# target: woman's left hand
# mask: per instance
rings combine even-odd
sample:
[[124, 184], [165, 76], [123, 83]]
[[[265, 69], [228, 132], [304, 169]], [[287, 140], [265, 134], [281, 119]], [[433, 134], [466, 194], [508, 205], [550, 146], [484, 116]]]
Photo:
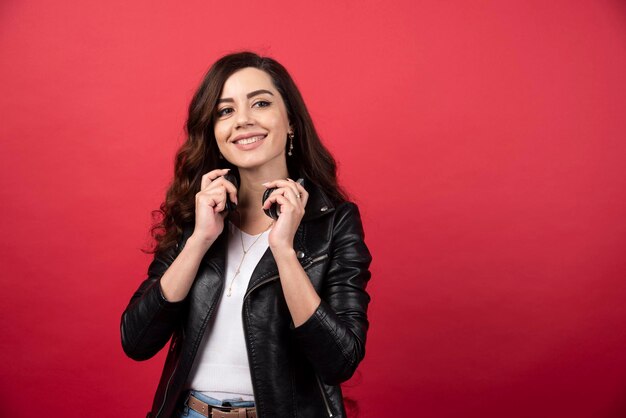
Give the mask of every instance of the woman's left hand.
[[309, 195], [302, 185], [290, 179], [285, 180], [276, 180], [263, 184], [268, 188], [276, 188], [265, 202], [262, 209], [267, 209], [274, 203], [278, 204], [280, 211], [279, 217], [270, 232], [268, 239], [272, 252], [276, 252], [293, 250], [293, 241], [298, 227], [305, 212], [305, 208]]

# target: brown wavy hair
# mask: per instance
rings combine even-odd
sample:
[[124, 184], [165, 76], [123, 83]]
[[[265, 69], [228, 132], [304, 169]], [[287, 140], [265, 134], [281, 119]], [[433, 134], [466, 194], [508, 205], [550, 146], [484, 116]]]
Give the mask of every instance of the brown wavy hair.
[[165, 201], [160, 205], [160, 209], [153, 211], [154, 224], [150, 230], [156, 244], [147, 252], [160, 253], [175, 245], [181, 236], [184, 225], [193, 225], [195, 218], [195, 195], [200, 189], [202, 175], [217, 168], [231, 168], [231, 172], [238, 176], [237, 168], [224, 159], [220, 159], [213, 128], [217, 102], [227, 79], [235, 72], [244, 68], [251, 67], [265, 71], [271, 78], [286, 106], [288, 117], [295, 134], [293, 155], [287, 158], [287, 167], [291, 178], [305, 178], [308, 184], [312, 183], [323, 190], [335, 204], [347, 200], [347, 196], [338, 184], [336, 176], [336, 163], [329, 151], [323, 145], [315, 129], [313, 122], [302, 97], [295, 83], [285, 68], [274, 59], [246, 51], [227, 55], [221, 58], [213, 64], [204, 77], [189, 106], [186, 128], [187, 139], [177, 152], [175, 162], [174, 178], [166, 193]]

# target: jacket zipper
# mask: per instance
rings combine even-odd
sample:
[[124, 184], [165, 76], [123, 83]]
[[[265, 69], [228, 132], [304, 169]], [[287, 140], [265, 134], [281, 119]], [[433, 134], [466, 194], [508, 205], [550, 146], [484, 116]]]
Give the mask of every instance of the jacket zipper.
[[178, 365], [178, 362], [168, 380], [164, 394], [163, 399], [162, 405], [160, 406], [159, 410], [156, 415], [156, 418], [158, 418], [158, 417], [162, 411], [165, 405], [169, 388], [172, 379], [177, 369]]
[[[279, 278], [279, 274], [276, 274], [258, 283], [254, 286], [248, 290], [244, 297], [244, 301], [247, 298], [250, 293], [259, 287], [263, 285]], [[302, 268], [305, 269], [305, 270], [315, 263], [324, 259], [328, 258], [328, 254], [324, 254], [324, 255], [317, 257], [313, 259]]]
[[324, 390], [322, 384], [318, 375], [316, 373], [316, 378], [320, 392], [324, 402], [328, 416], [328, 417], [332, 417], [334, 416], [332, 412]]

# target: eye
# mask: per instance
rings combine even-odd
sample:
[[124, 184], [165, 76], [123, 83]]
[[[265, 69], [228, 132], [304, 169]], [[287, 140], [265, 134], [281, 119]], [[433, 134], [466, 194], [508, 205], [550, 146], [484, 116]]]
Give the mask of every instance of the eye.
[[271, 102], [264, 100], [259, 100], [253, 104], [253, 107], [265, 107], [270, 106]]
[[226, 108], [218, 109], [217, 111], [217, 115], [221, 117], [229, 114], [232, 113], [233, 109], [229, 107], [224, 107]]

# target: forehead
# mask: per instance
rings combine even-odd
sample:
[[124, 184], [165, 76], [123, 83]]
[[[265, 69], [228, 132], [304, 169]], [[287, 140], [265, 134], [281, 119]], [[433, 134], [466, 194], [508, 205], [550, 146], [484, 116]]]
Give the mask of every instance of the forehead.
[[220, 98], [230, 98], [246, 94], [255, 90], [264, 89], [276, 93], [276, 89], [270, 76], [264, 71], [252, 67], [248, 67], [237, 71], [228, 78], [224, 84]]

